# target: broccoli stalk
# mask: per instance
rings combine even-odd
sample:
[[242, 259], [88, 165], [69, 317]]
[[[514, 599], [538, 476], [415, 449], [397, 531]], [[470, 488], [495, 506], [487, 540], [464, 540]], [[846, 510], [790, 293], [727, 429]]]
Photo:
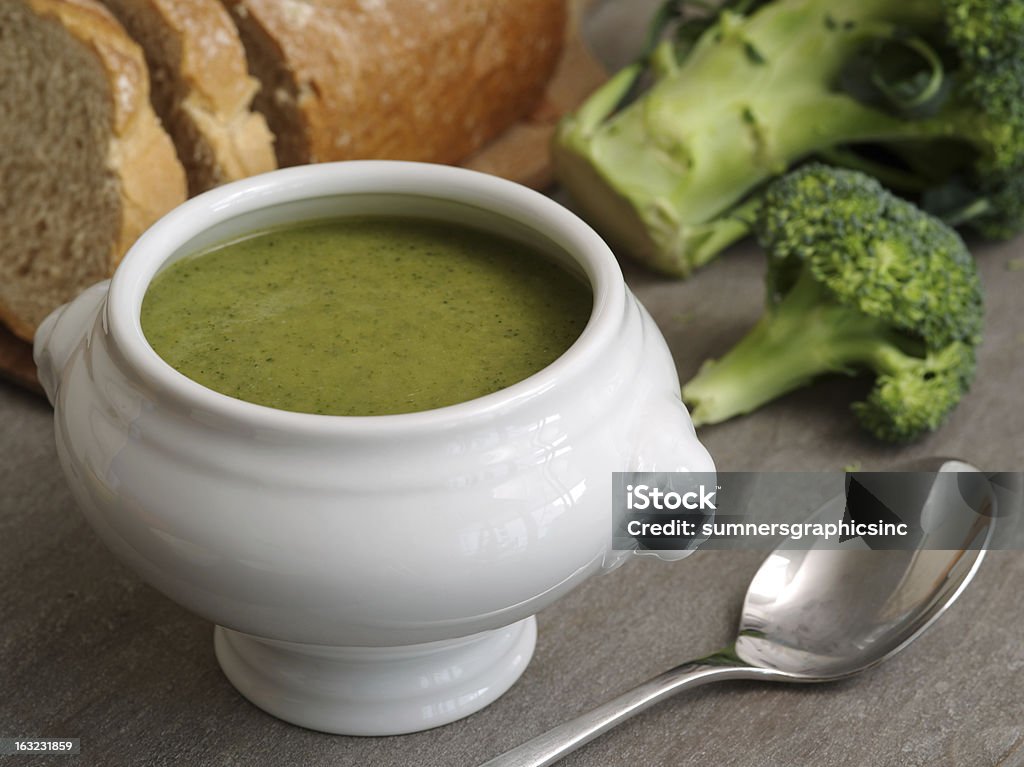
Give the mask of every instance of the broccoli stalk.
[[692, 416], [695, 425], [713, 424], [751, 412], [788, 392], [803, 387], [822, 374], [831, 373], [853, 374], [862, 367], [892, 356], [892, 364], [906, 354], [901, 347], [906, 343], [882, 321], [836, 301], [827, 290], [806, 269], [788, 293], [765, 313], [751, 331], [721, 359], [706, 361], [697, 375], [683, 389], [684, 400], [695, 403]]
[[[757, 3], [748, 16], [726, 7], [694, 43], [661, 42], [645, 61], [622, 70], [560, 125], [554, 148], [554, 170], [584, 213], [613, 243], [665, 273], [684, 276], [751, 231], [762, 184], [811, 156], [845, 157], [851, 165], [875, 167], [878, 176], [889, 176], [963, 222], [997, 220], [988, 233], [1008, 234], [1024, 227], [1024, 194], [1001, 195], [1003, 183], [1018, 178], [1024, 166], [1024, 110], [1017, 104], [1024, 81], [1024, 53], [1002, 39], [1014, 32], [1024, 36], [1023, 0], [1008, 0], [1004, 21], [1011, 31], [980, 30], [964, 15], [988, 4], [979, 0], [776, 0]], [[646, 70], [653, 71], [654, 83], [635, 102], [618, 108]], [[881, 160], [849, 150], [867, 146], [887, 149]]]
[[859, 173], [811, 164], [773, 184], [768, 188], [756, 228], [769, 256], [768, 309], [753, 329], [720, 360], [706, 362], [682, 392], [696, 425], [717, 423], [748, 412], [827, 373], [855, 374], [868, 369], [876, 374], [876, 385], [866, 401], [854, 405], [855, 415], [872, 434], [887, 441], [908, 441], [938, 427], [969, 388], [974, 368], [974, 348], [981, 334], [981, 292], [974, 265], [960, 238], [940, 221], [885, 191], [877, 182]]

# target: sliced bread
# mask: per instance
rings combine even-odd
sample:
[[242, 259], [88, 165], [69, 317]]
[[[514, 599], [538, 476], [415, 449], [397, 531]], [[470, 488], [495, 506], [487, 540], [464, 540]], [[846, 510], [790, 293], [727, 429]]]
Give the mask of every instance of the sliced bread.
[[160, 216], [186, 198], [185, 176], [171, 141], [150, 106], [148, 77], [142, 52], [105, 8], [92, 0], [3, 0], [0, 4], [0, 144], [5, 149], [0, 155], [0, 318], [19, 336], [30, 341], [43, 317], [89, 285], [108, 276], [138, 235]]
[[262, 115], [249, 110], [259, 83], [248, 74], [245, 53], [234, 24], [219, 0], [102, 0], [144, 50], [150, 68], [153, 105], [175, 143], [188, 176], [190, 194], [197, 194], [220, 184], [271, 170], [276, 167], [272, 136]]
[[563, 41], [566, 11], [565, 0], [433, 0], [424, 3], [405, 0], [224, 0], [237, 24], [249, 58], [250, 71], [263, 83], [255, 102], [277, 137], [276, 153], [281, 166], [312, 162], [364, 158], [388, 158], [457, 163], [521, 117], [529, 113], [540, 98], [557, 61]]

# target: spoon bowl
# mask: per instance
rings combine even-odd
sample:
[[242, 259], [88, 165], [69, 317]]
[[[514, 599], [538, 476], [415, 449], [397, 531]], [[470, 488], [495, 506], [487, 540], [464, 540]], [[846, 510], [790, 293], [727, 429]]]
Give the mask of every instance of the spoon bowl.
[[810, 521], [832, 519], [844, 509], [857, 518], [856, 500], [867, 496], [850, 491], [851, 482], [866, 482], [872, 500], [893, 509], [918, 533], [914, 548], [873, 550], [859, 538], [835, 546], [819, 539], [802, 551], [783, 544], [769, 555], [749, 585], [734, 645], [699, 660], [677, 666], [605, 704], [486, 763], [483, 767], [545, 767], [634, 715], [676, 693], [713, 681], [747, 679], [792, 682], [827, 682], [853, 676], [889, 658], [922, 634], [963, 592], [981, 564], [995, 528], [996, 495], [982, 472], [959, 460], [935, 458], [900, 467], [899, 473], [862, 475], [847, 479], [847, 493], [826, 503]]
[[796, 677], [793, 681], [827, 681], [854, 675], [884, 660], [913, 640], [945, 610], [969, 581], [983, 559], [984, 550], [922, 551], [821, 550], [772, 553], [757, 573], [748, 591], [734, 648], [736, 656], [748, 665]]
[[[964, 589], [980, 565], [993, 531], [995, 498], [977, 468], [955, 459], [931, 458], [903, 465], [898, 473], [859, 475], [875, 496], [884, 498], [889, 506], [898, 508], [900, 518], [925, 532], [913, 549], [871, 550], [859, 540], [848, 541], [843, 548], [777, 549], [765, 560], [748, 587], [734, 651], [741, 660], [755, 667], [800, 677], [794, 681], [827, 681], [855, 675], [898, 652], [930, 626]], [[860, 497], [850, 493], [825, 505], [815, 517], [834, 515], [838, 500], [849, 508]], [[959, 481], [962, 475], [977, 476], [979, 483]]]

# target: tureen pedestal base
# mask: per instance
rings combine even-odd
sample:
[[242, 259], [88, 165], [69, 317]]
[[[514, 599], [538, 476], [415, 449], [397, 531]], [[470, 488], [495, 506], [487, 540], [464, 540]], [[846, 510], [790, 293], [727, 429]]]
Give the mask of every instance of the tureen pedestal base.
[[394, 647], [335, 647], [292, 643], [256, 637], [219, 626], [215, 628], [215, 652], [221, 667], [232, 684], [255, 705], [283, 720], [315, 730], [344, 735], [393, 735], [424, 730], [458, 720], [487, 706], [505, 692], [522, 674], [532, 655], [536, 639], [536, 619], [530, 617], [509, 626], [456, 639]]

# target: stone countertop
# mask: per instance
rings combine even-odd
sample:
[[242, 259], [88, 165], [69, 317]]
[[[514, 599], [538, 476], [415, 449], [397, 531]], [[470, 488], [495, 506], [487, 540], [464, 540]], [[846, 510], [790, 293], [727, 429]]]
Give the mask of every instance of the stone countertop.
[[[538, 616], [539, 637], [534, 659], [519, 682], [500, 700], [469, 718], [428, 732], [389, 738], [351, 738], [311, 732], [276, 720], [245, 701], [223, 677], [213, 655], [211, 624], [193, 616], [144, 584], [109, 554], [78, 513], [56, 462], [50, 407], [40, 398], [0, 382], [0, 726], [0, 736], [81, 737], [83, 765], [296, 765], [333, 767], [391, 765], [457, 766], [477, 764], [679, 662], [709, 653], [730, 641], [747, 583], [764, 555], [754, 552], [700, 552], [679, 564], [639, 559], [609, 575], [592, 579]], [[1024, 765], [1024, 641], [1024, 553], [991, 552], [963, 600], [908, 651], [856, 680], [814, 687], [730, 683], [701, 688], [650, 710], [565, 759], [564, 765], [806, 765], [900, 767]], [[756, 414], [701, 432], [721, 470], [836, 470], [858, 461], [866, 470], [925, 455], [958, 455], [987, 470], [1020, 470], [1024, 462], [1024, 272], [1016, 268], [1024, 252], [1024, 240], [975, 248], [988, 294], [986, 336], [975, 386], [944, 429], [912, 447], [894, 448], [875, 443], [859, 431], [845, 404], [865, 391], [864, 380], [833, 379], [786, 397]], [[684, 284], [667, 280], [626, 264], [627, 279], [664, 331], [685, 381], [705, 357], [719, 354], [741, 336], [761, 312], [763, 261], [755, 249], [743, 245]], [[603, 55], [615, 62], [614, 46], [634, 38], [616, 28], [612, 4], [604, 3], [594, 16], [594, 35], [615, 33]], [[12, 765], [57, 764], [73, 757], [5, 757]]]

